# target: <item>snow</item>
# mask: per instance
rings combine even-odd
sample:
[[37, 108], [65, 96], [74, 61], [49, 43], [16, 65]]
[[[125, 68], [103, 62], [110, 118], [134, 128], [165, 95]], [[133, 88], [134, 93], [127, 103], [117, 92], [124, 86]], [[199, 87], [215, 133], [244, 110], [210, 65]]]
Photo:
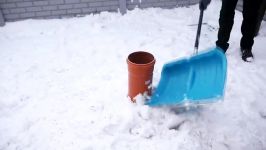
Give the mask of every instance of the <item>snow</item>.
[[[266, 27], [264, 22], [259, 36], [255, 40], [253, 49], [255, 60], [251, 63], [242, 62], [240, 55], [239, 44], [241, 36], [240, 30], [242, 17], [241, 12], [236, 12], [234, 29], [231, 34], [230, 47], [227, 53], [228, 65], [228, 76], [224, 101], [214, 104], [191, 108], [187, 110], [172, 107], [152, 108], [147, 106], [140, 100], [135, 104], [131, 103], [127, 97], [127, 68], [126, 59], [128, 54], [135, 51], [144, 50], [153, 54], [156, 59], [153, 82], [154, 87], [158, 84], [162, 67], [165, 62], [192, 54], [196, 32], [199, 11], [197, 6], [177, 8], [168, 10], [156, 8], [144, 9], [136, 9], [124, 15], [104, 12], [96, 15], [89, 15], [84, 17], [46, 20], [30, 20], [8, 23], [0, 29], [0, 146], [1, 150], [25, 149], [30, 150], [45, 150], [49, 149], [58, 150], [98, 150], [105, 149], [114, 150], [135, 149], [160, 150], [164, 149], [171, 150], [183, 149], [188, 150], [200, 149], [205, 150], [225, 150], [229, 149], [236, 150], [250, 149], [255, 150], [266, 150], [266, 106], [265, 95], [266, 87], [265, 83], [266, 64], [265, 55]], [[199, 51], [215, 45], [217, 35], [219, 11], [221, 6], [220, 1], [213, 1], [205, 13]]]
[[247, 62], [252, 62], [254, 60], [253, 57], [249, 57], [245, 60], [247, 60]]

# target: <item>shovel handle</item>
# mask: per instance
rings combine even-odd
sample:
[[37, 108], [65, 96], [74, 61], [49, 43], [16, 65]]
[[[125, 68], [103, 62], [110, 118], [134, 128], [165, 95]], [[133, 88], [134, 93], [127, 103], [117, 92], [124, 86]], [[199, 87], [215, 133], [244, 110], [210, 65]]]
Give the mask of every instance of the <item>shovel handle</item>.
[[198, 52], [198, 49], [200, 36], [202, 23], [203, 18], [203, 14], [204, 10], [200, 10], [200, 14], [199, 19], [197, 31], [195, 44], [194, 49], [194, 54], [195, 56]]

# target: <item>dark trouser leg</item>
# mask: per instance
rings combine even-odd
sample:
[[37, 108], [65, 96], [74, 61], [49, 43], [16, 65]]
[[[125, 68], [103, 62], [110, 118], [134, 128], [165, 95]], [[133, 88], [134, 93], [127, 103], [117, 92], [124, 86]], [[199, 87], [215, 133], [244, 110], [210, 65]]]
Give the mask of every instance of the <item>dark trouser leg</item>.
[[260, 6], [259, 10], [258, 14], [259, 12], [258, 16], [256, 28], [255, 32], [255, 36], [257, 36], [259, 33], [260, 28], [261, 24], [262, 21], [266, 10], [266, 0], [262, 0], [262, 4]]
[[240, 44], [241, 48], [247, 50], [251, 50], [254, 42], [254, 40], [256, 29], [258, 15], [258, 11], [260, 6], [262, 2], [261, 0], [244, 0], [243, 7], [243, 20], [241, 28], [242, 36]]
[[[216, 41], [216, 45], [221, 48], [225, 51], [228, 49], [229, 45], [228, 43], [230, 36], [231, 31], [233, 26], [234, 20], [235, 11], [236, 5], [238, 0], [222, 0], [222, 7], [220, 11], [219, 26], [218, 36], [218, 40]], [[254, 0], [249, 0], [252, 1]]]

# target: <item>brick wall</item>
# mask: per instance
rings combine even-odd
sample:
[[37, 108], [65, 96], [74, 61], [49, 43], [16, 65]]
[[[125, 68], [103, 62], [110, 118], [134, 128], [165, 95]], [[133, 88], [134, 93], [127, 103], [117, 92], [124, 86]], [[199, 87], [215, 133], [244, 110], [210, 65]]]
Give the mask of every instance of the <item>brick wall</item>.
[[7, 21], [13, 21], [26, 19], [31, 18], [58, 18], [70, 16], [83, 15], [93, 13], [97, 13], [103, 11], [112, 11], [116, 12], [119, 11], [123, 14], [128, 10], [134, 9], [136, 7], [142, 8], [153, 7], [172, 8], [178, 6], [189, 5], [193, 4], [198, 3], [199, 0], [0, 0], [0, 25], [2, 17], [2, 22]]
[[12, 21], [31, 18], [55, 18], [69, 16], [73, 16], [92, 13], [95, 13], [103, 11], [117, 11], [119, 7], [118, 0], [0, 0], [0, 7], [2, 11], [4, 19], [7, 21]]
[[186, 6], [195, 4], [199, 2], [199, 0], [126, 0], [127, 8], [127, 9], [131, 10], [135, 8], [135, 7], [144, 8], [154, 7], [167, 8], [173, 8], [179, 6]]
[[1, 9], [0, 10], [0, 26], [4, 26], [5, 22], [3, 16]]

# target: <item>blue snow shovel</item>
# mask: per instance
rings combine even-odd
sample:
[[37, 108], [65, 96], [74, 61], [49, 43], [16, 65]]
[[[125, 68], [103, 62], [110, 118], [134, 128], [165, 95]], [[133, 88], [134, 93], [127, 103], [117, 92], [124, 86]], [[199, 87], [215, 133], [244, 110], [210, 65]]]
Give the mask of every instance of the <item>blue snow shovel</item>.
[[183, 105], [188, 103], [199, 104], [203, 104], [213, 102], [223, 98], [224, 94], [226, 78], [227, 70], [227, 61], [225, 55], [220, 48], [214, 48], [207, 50], [198, 53], [198, 48], [202, 22], [203, 16], [203, 9], [200, 13], [199, 21], [196, 38], [194, 55], [191, 57], [173, 61], [164, 65], [161, 74], [161, 78], [158, 85], [153, 94], [151, 98], [147, 103], [150, 106], [173, 105]]

